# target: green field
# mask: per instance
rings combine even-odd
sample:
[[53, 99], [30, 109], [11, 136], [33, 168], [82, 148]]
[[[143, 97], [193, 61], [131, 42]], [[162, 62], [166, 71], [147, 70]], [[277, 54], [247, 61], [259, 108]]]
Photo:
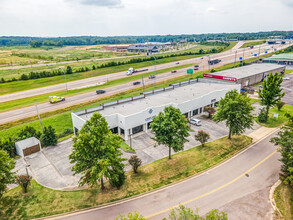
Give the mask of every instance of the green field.
[[241, 48], [249, 47], [254, 46], [260, 45], [266, 43], [266, 41], [264, 40], [260, 41], [258, 41], [248, 42], [244, 44], [243, 44]]
[[19, 187], [6, 192], [0, 202], [0, 210], [3, 212], [2, 219], [29, 219], [42, 217], [82, 209], [126, 198], [153, 190], [185, 178], [199, 173], [231, 157], [243, 149], [251, 144], [251, 138], [244, 136], [234, 136], [230, 141], [226, 137], [207, 143], [205, 147], [199, 146], [173, 155], [171, 161], [167, 158], [161, 159], [139, 168], [138, 173], [128, 172], [125, 184], [118, 190], [106, 183], [106, 189], [100, 193], [99, 186], [89, 189], [74, 191], [58, 191], [49, 189], [42, 186], [33, 181], [31, 186], [26, 194], [23, 194]]
[[283, 217], [279, 216], [278, 215], [278, 219], [291, 220], [293, 219], [293, 190], [292, 186], [281, 184], [276, 189], [274, 193], [274, 199], [276, 203], [276, 205], [281, 213]]

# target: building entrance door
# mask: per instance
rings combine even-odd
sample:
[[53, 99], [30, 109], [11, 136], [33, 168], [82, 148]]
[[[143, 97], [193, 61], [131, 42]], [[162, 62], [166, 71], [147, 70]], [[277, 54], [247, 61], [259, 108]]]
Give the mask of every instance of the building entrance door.
[[142, 125], [132, 128], [132, 134], [135, 134], [140, 132], [143, 131], [143, 125]]

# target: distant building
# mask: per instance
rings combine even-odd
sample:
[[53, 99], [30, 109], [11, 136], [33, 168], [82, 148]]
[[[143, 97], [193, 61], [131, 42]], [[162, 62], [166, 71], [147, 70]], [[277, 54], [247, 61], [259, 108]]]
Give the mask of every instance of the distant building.
[[128, 47], [127, 50], [129, 52], [146, 52], [155, 53], [159, 52], [158, 47], [155, 45], [148, 45], [150, 46], [144, 45], [132, 45]]
[[263, 61], [265, 63], [276, 63], [284, 65], [293, 65], [293, 53], [287, 53], [285, 54], [281, 54], [270, 56], [272, 57], [264, 58]]
[[103, 48], [107, 50], [122, 52], [126, 52], [129, 46], [130, 45], [104, 45]]

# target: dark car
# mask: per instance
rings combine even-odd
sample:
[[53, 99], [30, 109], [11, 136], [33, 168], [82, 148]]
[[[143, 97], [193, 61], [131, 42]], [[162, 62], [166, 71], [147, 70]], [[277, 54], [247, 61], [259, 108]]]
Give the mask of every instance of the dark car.
[[106, 92], [105, 90], [96, 90], [97, 95], [98, 94], [102, 94]]
[[176, 70], [172, 70], [171, 73], [176, 73], [177, 71]]
[[156, 76], [155, 75], [151, 75], [147, 78], [152, 79], [156, 78]]
[[176, 62], [176, 64], [179, 64], [179, 62]]
[[195, 67], [194, 70], [199, 70], [199, 68], [197, 67]]
[[198, 65], [194, 65], [195, 68], [198, 68], [200, 66]]
[[134, 83], [133, 81], [133, 85], [139, 85], [141, 83], [139, 81], [135, 81]]

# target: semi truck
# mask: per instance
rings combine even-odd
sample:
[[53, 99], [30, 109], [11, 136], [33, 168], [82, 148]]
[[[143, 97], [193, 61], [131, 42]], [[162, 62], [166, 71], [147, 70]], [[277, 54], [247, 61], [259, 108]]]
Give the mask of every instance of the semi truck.
[[136, 70], [133, 68], [129, 68], [129, 69], [126, 74], [127, 75], [132, 75], [134, 73], [146, 71], [148, 71], [148, 69]]
[[219, 64], [218, 63], [222, 61], [218, 59], [213, 59], [215, 60], [210, 60], [208, 61], [209, 65]]

